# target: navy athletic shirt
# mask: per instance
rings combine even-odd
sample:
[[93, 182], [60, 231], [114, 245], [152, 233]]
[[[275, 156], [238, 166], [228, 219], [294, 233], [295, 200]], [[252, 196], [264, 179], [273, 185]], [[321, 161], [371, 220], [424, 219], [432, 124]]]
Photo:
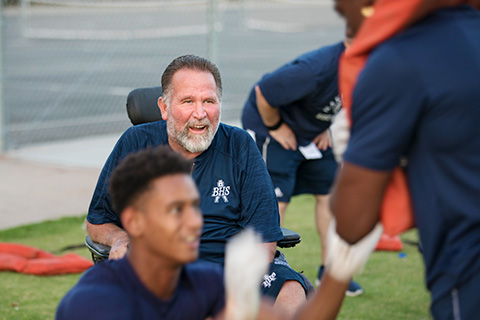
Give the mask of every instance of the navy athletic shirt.
[[377, 47], [371, 54], [354, 90], [353, 100], [351, 137], [344, 157], [345, 161], [374, 170], [390, 170], [397, 165], [402, 154], [408, 156], [407, 177], [412, 198], [416, 224], [420, 233], [427, 273], [427, 284], [434, 300], [480, 272], [480, 58], [480, 13], [469, 6], [460, 6], [453, 8], [440, 10]]
[[[246, 227], [251, 227], [262, 235], [264, 242], [273, 242], [284, 239], [280, 228], [278, 208], [276, 198], [271, 180], [259, 151], [255, 143], [248, 133], [241, 129], [220, 123], [217, 132], [209, 148], [194, 159], [194, 165], [192, 174], [201, 195], [201, 207], [204, 217], [204, 225], [200, 247], [200, 259], [223, 264], [226, 241]], [[165, 120], [131, 127], [120, 138], [106, 162], [99, 178], [89, 209], [87, 220], [93, 224], [113, 223], [121, 228], [121, 223], [111, 204], [111, 200], [108, 191], [108, 180], [111, 173], [121, 160], [127, 155], [150, 146], [163, 145], [168, 144], [168, 139]]]
[[[341, 103], [338, 93], [338, 79], [337, 75], [338, 61], [345, 48], [343, 42], [318, 49], [304, 54], [274, 71], [266, 75], [257, 83], [265, 98], [271, 106], [279, 108], [280, 114], [285, 123], [293, 130], [300, 145], [307, 145], [320, 133], [329, 128], [333, 117], [341, 107]], [[245, 105], [242, 116], [242, 121], [244, 128], [253, 130], [261, 136], [268, 137], [268, 131], [263, 123], [257, 108], [254, 86]]]
[[159, 299], [142, 284], [126, 257], [119, 260], [108, 260], [98, 264], [87, 270], [74, 287], [64, 297], [57, 308], [56, 315], [56, 320], [66, 320], [87, 319], [94, 320], [127, 319], [144, 320], [157, 319], [194, 319], [203, 320], [223, 310], [225, 302], [224, 298], [223, 273], [220, 267], [210, 263], [200, 262], [185, 265], [182, 270], [178, 285], [172, 297], [167, 300]]

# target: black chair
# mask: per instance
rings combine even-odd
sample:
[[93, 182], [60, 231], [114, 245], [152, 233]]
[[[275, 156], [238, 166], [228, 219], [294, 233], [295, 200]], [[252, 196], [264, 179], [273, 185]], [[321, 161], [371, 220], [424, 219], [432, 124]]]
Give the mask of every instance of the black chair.
[[[128, 117], [133, 125], [135, 125], [162, 120], [160, 110], [157, 103], [159, 98], [162, 94], [162, 87], [148, 87], [146, 88], [141, 88], [131, 91], [128, 96], [126, 105]], [[93, 242], [91, 238], [87, 235], [85, 244], [91, 252], [93, 262], [96, 263], [109, 258], [110, 247], [99, 243]], [[277, 242], [277, 246], [281, 248], [290, 248], [301, 242], [301, 238], [299, 234], [291, 230], [282, 227], [283, 239]]]
[[162, 119], [160, 110], [158, 106], [158, 100], [160, 96], [162, 96], [162, 87], [149, 87], [147, 88], [139, 88], [134, 90], [130, 92], [127, 98], [126, 108], [128, 116], [132, 124], [135, 125], [157, 121]]

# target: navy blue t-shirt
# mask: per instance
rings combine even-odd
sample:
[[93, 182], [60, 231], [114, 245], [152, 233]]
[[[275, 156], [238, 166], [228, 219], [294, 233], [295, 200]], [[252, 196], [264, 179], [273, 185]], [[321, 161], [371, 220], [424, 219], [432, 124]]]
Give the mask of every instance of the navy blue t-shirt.
[[142, 284], [126, 257], [120, 260], [108, 260], [95, 265], [84, 273], [78, 282], [65, 296], [61, 301], [56, 312], [56, 320], [88, 319], [93, 320], [126, 319], [144, 320], [157, 319], [196, 319], [203, 320], [210, 316], [214, 316], [224, 308], [225, 301], [224, 297], [223, 272], [220, 267], [210, 263], [195, 262], [184, 266], [174, 295], [168, 300], [159, 299]]
[[[344, 44], [341, 42], [336, 44], [324, 47], [304, 54], [274, 71], [265, 75], [257, 84], [268, 103], [273, 107], [279, 108], [282, 119], [288, 124], [295, 134], [300, 145], [305, 145], [309, 143], [320, 133], [328, 128], [334, 115], [341, 109], [341, 103], [338, 92], [338, 79], [337, 75], [338, 61], [344, 49]], [[244, 128], [253, 130], [257, 134], [267, 137], [269, 132], [264, 125], [257, 108], [254, 86], [243, 110], [242, 121]]]
[[[284, 239], [280, 228], [278, 208], [272, 182], [260, 153], [255, 143], [248, 133], [241, 129], [223, 124], [220, 124], [216, 134], [209, 148], [194, 159], [194, 166], [192, 174], [201, 195], [201, 208], [204, 218], [204, 224], [200, 247], [200, 259], [223, 264], [226, 242], [234, 235], [238, 233], [246, 227], [251, 227], [262, 235], [264, 242], [273, 242]], [[109, 157], [100, 175], [89, 209], [87, 220], [93, 224], [113, 223], [121, 228], [121, 222], [113, 209], [108, 191], [108, 180], [113, 170], [126, 155], [151, 146], [168, 144], [166, 122], [160, 121], [130, 127], [120, 138]]]
[[420, 233], [427, 273], [427, 283], [434, 299], [480, 272], [480, 59], [480, 13], [469, 6], [460, 6], [453, 8], [440, 10], [377, 47], [370, 55], [366, 65], [359, 77], [353, 97], [351, 137], [344, 157], [345, 161], [374, 170], [390, 170], [398, 164], [401, 156], [406, 155], [408, 159], [407, 176], [412, 198], [416, 223]]

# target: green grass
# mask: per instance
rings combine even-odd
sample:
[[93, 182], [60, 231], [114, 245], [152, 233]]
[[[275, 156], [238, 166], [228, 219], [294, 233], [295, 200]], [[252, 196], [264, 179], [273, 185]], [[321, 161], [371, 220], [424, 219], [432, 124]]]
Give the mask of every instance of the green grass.
[[[41, 276], [26, 275], [9, 272], [0, 272], [0, 319], [29, 319], [53, 319], [57, 305], [63, 296], [78, 280], [81, 275]], [[0, 231], [0, 242], [13, 242], [32, 246], [55, 253], [64, 247], [83, 243], [85, 236], [85, 231], [83, 227], [84, 216], [79, 217], [67, 218]], [[91, 258], [86, 247], [67, 251], [77, 253], [85, 257]]]
[[[345, 299], [338, 319], [429, 319], [429, 296], [424, 285], [424, 269], [422, 260], [415, 246], [405, 245], [403, 250], [406, 254], [406, 259], [400, 259], [397, 252], [374, 252], [371, 257], [363, 273], [355, 278], [364, 288], [365, 293], [357, 297]], [[0, 271], [0, 319], [53, 319], [56, 307], [63, 296], [78, 280], [81, 275], [69, 275], [42, 277]], [[294, 248], [283, 250], [291, 265], [298, 271], [302, 271], [314, 283], [320, 259], [319, 238], [316, 231], [313, 211], [314, 205], [313, 197], [307, 196], [294, 197], [286, 216], [285, 226], [300, 233], [303, 241]], [[83, 224], [85, 216], [67, 218], [0, 231], [0, 242], [12, 242], [29, 245], [55, 253], [67, 246], [84, 243], [85, 235]], [[401, 237], [415, 242], [418, 238], [416, 231], [411, 231]], [[90, 258], [87, 248], [81, 248], [68, 251]]]
[[[346, 297], [339, 315], [338, 319], [431, 319], [429, 312], [429, 296], [424, 283], [424, 268], [423, 261], [416, 246], [405, 244], [403, 251], [406, 255], [404, 259], [399, 258], [398, 252], [374, 252], [371, 256], [363, 273], [355, 277], [356, 281], [361, 284], [364, 290], [364, 294], [356, 297]], [[301, 271], [314, 283], [319, 265], [321, 261], [319, 237], [316, 230], [314, 215], [314, 200], [312, 196], [299, 196], [293, 198], [286, 215], [284, 226], [301, 234], [302, 242], [294, 248], [282, 249], [293, 269]], [[400, 236], [403, 240], [418, 241], [418, 235], [415, 229]]]

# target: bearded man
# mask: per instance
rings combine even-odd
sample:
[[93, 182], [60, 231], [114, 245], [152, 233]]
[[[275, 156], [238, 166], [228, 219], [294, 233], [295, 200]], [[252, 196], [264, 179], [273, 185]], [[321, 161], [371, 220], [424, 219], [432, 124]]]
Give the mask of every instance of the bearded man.
[[224, 265], [225, 245], [229, 239], [247, 227], [252, 229], [262, 235], [264, 244], [271, 254], [271, 267], [262, 286], [263, 293], [275, 299], [275, 307], [285, 314], [293, 314], [301, 304], [305, 302], [307, 286], [303, 277], [288, 266], [285, 260], [274, 260], [276, 249], [276, 242], [283, 238], [280, 226], [278, 209], [274, 188], [261, 155], [254, 141], [246, 131], [220, 123], [222, 84], [219, 70], [214, 64], [206, 59], [191, 54], [174, 59], [165, 70], [162, 76], [163, 95], [157, 101], [164, 121], [159, 121], [131, 127], [122, 135], [108, 159], [100, 175], [87, 216], [87, 231], [93, 241], [111, 246], [110, 259], [118, 259], [124, 256], [128, 249], [129, 238], [112, 206], [108, 190], [108, 180], [111, 173], [121, 160], [130, 154], [151, 146], [168, 145], [187, 159], [193, 159], [192, 175], [200, 193], [204, 224], [201, 238], [199, 259]]

